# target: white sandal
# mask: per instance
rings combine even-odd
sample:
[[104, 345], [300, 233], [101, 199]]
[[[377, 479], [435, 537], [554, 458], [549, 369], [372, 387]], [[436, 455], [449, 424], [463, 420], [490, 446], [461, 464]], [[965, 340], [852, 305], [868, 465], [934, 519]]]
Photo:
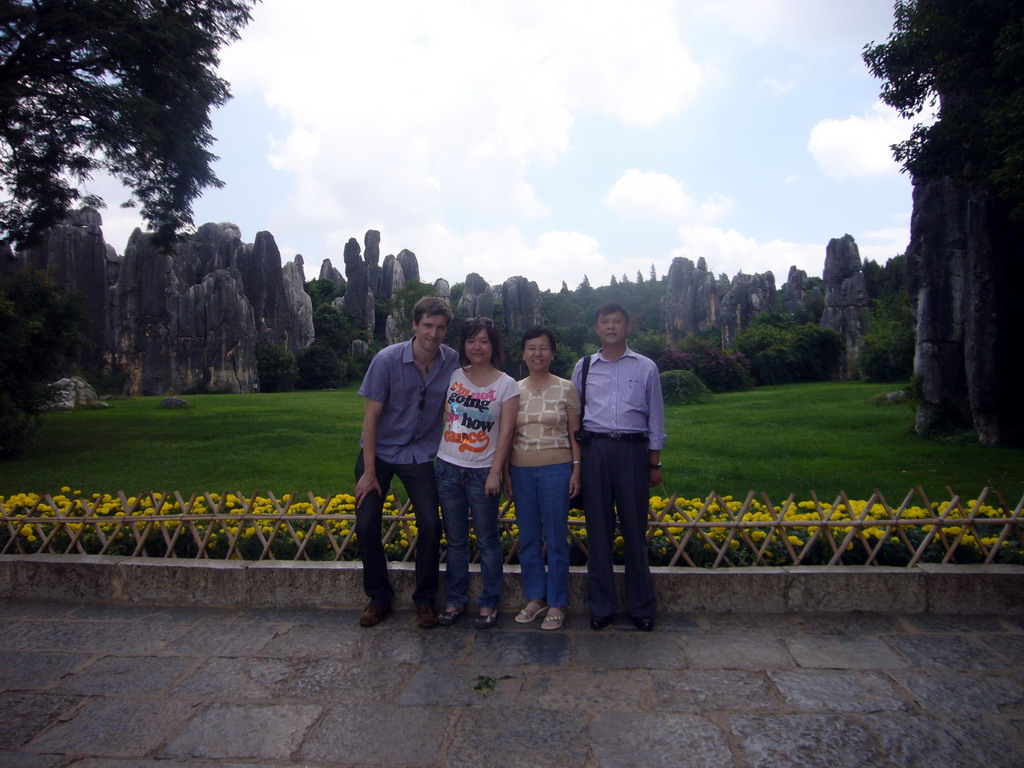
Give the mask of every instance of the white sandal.
[[531, 622], [541, 614], [547, 610], [548, 606], [541, 601], [537, 600], [530, 600], [527, 604], [515, 617], [516, 622], [522, 624], [526, 624]]
[[565, 610], [561, 608], [550, 608], [547, 613], [541, 625], [541, 630], [556, 630], [561, 628], [563, 624], [565, 616]]

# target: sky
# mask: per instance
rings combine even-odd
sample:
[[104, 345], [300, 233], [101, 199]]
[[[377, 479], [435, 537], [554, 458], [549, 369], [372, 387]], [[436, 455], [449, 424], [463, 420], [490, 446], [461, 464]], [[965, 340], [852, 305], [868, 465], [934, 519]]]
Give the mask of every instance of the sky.
[[[777, 285], [784, 283], [792, 265], [820, 277], [828, 240], [852, 234], [863, 258], [883, 263], [906, 249], [912, 203], [910, 181], [893, 160], [889, 146], [908, 137], [912, 126], [879, 101], [880, 85], [860, 59], [865, 43], [885, 41], [892, 27], [892, 0], [629, 0], [376, 0], [366, 3], [325, 0], [262, 0], [239, 41], [221, 50], [221, 72], [235, 98], [212, 114], [217, 174], [227, 186], [206, 192], [194, 205], [195, 223], [233, 222], [248, 243], [263, 229], [273, 234], [285, 260], [302, 253], [306, 279], [317, 278], [324, 258], [344, 273], [343, 245], [372, 228], [381, 231], [381, 257], [408, 249], [416, 254], [424, 282], [443, 278], [453, 285], [475, 271], [494, 286], [521, 274], [545, 289], [575, 288], [586, 276], [595, 287], [617, 279], [666, 275], [674, 257], [701, 258], [715, 274], [774, 272]], [[138, 220], [134, 212], [117, 207], [125, 195], [101, 177], [88, 189], [105, 197], [104, 238], [121, 254]]]

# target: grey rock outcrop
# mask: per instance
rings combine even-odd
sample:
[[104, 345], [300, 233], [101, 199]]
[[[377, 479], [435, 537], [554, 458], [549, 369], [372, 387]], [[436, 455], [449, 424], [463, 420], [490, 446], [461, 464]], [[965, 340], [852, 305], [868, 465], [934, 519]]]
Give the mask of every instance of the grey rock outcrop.
[[[149, 237], [136, 228], [129, 242], [119, 280], [113, 290], [113, 348], [116, 367], [127, 375], [127, 394], [163, 394], [193, 390], [251, 392], [259, 387], [254, 354], [259, 335], [253, 304], [248, 300], [243, 275], [232, 263], [241, 247], [237, 227], [227, 224], [202, 226], [195, 237], [169, 254], [156, 251]], [[260, 311], [265, 311], [268, 303], [263, 300]]]
[[823, 293], [820, 287], [811, 283], [806, 272], [799, 269], [795, 266], [791, 266], [788, 275], [787, 280], [781, 289], [783, 307], [787, 313], [795, 314], [813, 307], [822, 305], [824, 298]]
[[82, 378], [75, 376], [60, 379], [50, 385], [50, 401], [47, 409], [56, 410], [71, 410], [77, 407], [94, 408], [105, 408], [109, 405], [99, 399], [94, 389]]
[[446, 301], [450, 301], [451, 293], [450, 285], [446, 279], [439, 278], [433, 284], [436, 295]]
[[661, 303], [669, 338], [677, 338], [692, 333], [709, 331], [718, 324], [719, 310], [720, 286], [715, 277], [707, 268], [705, 258], [700, 258], [696, 265], [688, 258], [676, 256], [671, 263], [667, 277], [666, 294]]
[[540, 292], [537, 283], [521, 276], [515, 276], [507, 279], [502, 285], [501, 292], [504, 315], [505, 325], [509, 332], [521, 332], [541, 324], [541, 311]]
[[487, 282], [478, 273], [470, 273], [466, 278], [463, 291], [456, 308], [467, 317], [492, 317], [497, 296], [495, 292]]
[[341, 288], [346, 287], [346, 281], [344, 275], [333, 266], [332, 262], [328, 259], [324, 259], [322, 262], [318, 279], [326, 280]]
[[1024, 410], [1017, 381], [1024, 324], [1017, 297], [1024, 280], [1024, 268], [1018, 255], [1024, 236], [1024, 225], [1015, 222], [993, 202], [987, 190], [968, 187], [947, 179], [915, 183], [910, 245], [907, 251], [907, 280], [915, 322], [915, 350], [914, 371], [919, 401], [915, 424], [919, 432], [973, 426], [982, 445], [1021, 442], [1024, 438]]
[[737, 334], [749, 326], [754, 317], [762, 313], [773, 311], [775, 307], [775, 296], [776, 290], [773, 272], [748, 275], [741, 272], [734, 277], [728, 289], [720, 298], [718, 324], [721, 330], [723, 344], [730, 348], [735, 342]]
[[835, 330], [841, 334], [845, 343], [845, 349], [842, 366], [847, 376], [855, 376], [857, 372], [857, 357], [867, 324], [869, 302], [859, 249], [853, 237], [847, 234], [840, 238], [833, 238], [827, 245], [823, 276], [825, 286], [824, 311], [820, 323], [822, 327]]
[[364, 258], [367, 268], [368, 289], [375, 294], [380, 294], [382, 275], [380, 264], [380, 232], [375, 230], [368, 230], [364, 236]]
[[288, 270], [282, 266], [280, 252], [271, 233], [263, 231], [257, 233], [254, 245], [245, 244], [235, 248], [236, 258], [228, 260], [227, 264], [237, 268], [243, 280], [245, 296], [251, 304], [260, 344], [283, 345], [294, 355], [310, 345], [313, 339], [312, 308], [311, 300], [304, 290], [304, 277], [301, 265], [293, 263]]
[[90, 320], [88, 342], [82, 354], [81, 362], [90, 370], [98, 370], [108, 362], [109, 338], [111, 323], [111, 306], [108, 293], [112, 282], [110, 278], [112, 268], [116, 273], [120, 260], [103, 239], [101, 215], [96, 210], [85, 208], [73, 212], [61, 223], [43, 233], [38, 246], [22, 251], [15, 258], [8, 247], [9, 257], [4, 257], [5, 269], [12, 271], [25, 266], [31, 266], [45, 271], [71, 291], [82, 295], [86, 312]]
[[347, 284], [346, 292], [343, 298], [343, 305], [345, 313], [359, 320], [367, 329], [372, 331], [374, 324], [368, 317], [368, 310], [371, 317], [373, 313], [373, 302], [369, 285], [368, 266], [361, 256], [359, 242], [351, 237], [347, 242], [344, 251], [345, 272]]

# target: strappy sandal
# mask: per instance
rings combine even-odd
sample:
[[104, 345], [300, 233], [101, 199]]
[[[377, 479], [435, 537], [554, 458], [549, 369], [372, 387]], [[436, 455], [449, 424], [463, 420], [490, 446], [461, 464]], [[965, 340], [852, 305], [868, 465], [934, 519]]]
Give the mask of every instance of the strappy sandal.
[[547, 605], [541, 601], [537, 600], [530, 600], [527, 604], [517, 615], [515, 621], [521, 624], [527, 624], [531, 622], [548, 609]]
[[497, 623], [498, 617], [498, 613], [496, 609], [492, 609], [492, 613], [486, 614], [480, 613], [474, 622], [474, 628], [479, 629], [487, 629], [492, 627]]
[[442, 626], [450, 626], [456, 622], [461, 617], [464, 612], [464, 606], [454, 606], [448, 605], [437, 617], [438, 624]]
[[556, 608], [550, 608], [547, 613], [541, 625], [541, 630], [556, 630], [561, 628], [563, 624], [565, 616], [564, 609]]

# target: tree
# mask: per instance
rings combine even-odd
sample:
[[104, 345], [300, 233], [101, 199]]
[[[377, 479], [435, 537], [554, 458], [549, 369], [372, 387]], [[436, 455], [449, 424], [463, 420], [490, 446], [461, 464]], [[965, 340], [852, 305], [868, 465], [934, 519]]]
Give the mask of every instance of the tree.
[[[924, 433], [948, 424], [975, 429], [982, 444], [1024, 443], [1024, 404], [1016, 378], [1024, 318], [1018, 307], [1019, 286], [1024, 283], [1024, 260], [1019, 257], [1024, 237], [1024, 60], [1024, 3], [1001, 0], [900, 0], [896, 5], [893, 31], [884, 44], [865, 46], [864, 59], [872, 73], [883, 80], [881, 98], [907, 118], [916, 118], [928, 107], [935, 108], [934, 121], [918, 124], [908, 140], [894, 146], [894, 156], [914, 178], [914, 215], [906, 266], [915, 320], [915, 388], [919, 395], [915, 429]], [[942, 276], [951, 271], [964, 277], [947, 291]], [[946, 236], [957, 232], [955, 244]]]
[[886, 43], [865, 46], [864, 59], [872, 74], [883, 80], [881, 98], [906, 118], [916, 118], [928, 107], [937, 107], [936, 121], [916, 125], [909, 139], [894, 146], [894, 157], [916, 178], [938, 178], [950, 176], [967, 183], [991, 185], [997, 194], [1010, 204], [1015, 219], [1024, 220], [1024, 111], [1021, 106], [1024, 93], [1024, 4], [1002, 0], [902, 0], [895, 5], [893, 30]]
[[133, 191], [128, 205], [137, 206], [161, 245], [169, 245], [180, 230], [191, 224], [192, 203], [205, 188], [223, 186], [212, 169], [210, 109], [230, 99], [229, 84], [216, 74], [220, 46], [239, 37], [255, 0], [5, 0], [0, 3], [0, 237], [20, 246], [30, 245], [41, 232], [60, 221], [79, 200], [101, 207], [99, 197], [82, 195], [77, 186], [101, 169], [108, 171]]
[[296, 358], [298, 376], [297, 387], [304, 390], [313, 389], [329, 389], [344, 386], [346, 379], [346, 371], [336, 353], [326, 345], [315, 343], [301, 351]]
[[298, 375], [295, 357], [284, 345], [261, 345], [256, 346], [257, 369], [260, 381], [260, 390], [267, 393], [291, 391], [295, 385]]
[[22, 452], [41, 418], [41, 413], [49, 401], [48, 384], [65, 372], [85, 336], [86, 318], [79, 299], [66, 295], [63, 289], [40, 271], [24, 270], [10, 277], [0, 277], [0, 358], [0, 459], [13, 458]]

